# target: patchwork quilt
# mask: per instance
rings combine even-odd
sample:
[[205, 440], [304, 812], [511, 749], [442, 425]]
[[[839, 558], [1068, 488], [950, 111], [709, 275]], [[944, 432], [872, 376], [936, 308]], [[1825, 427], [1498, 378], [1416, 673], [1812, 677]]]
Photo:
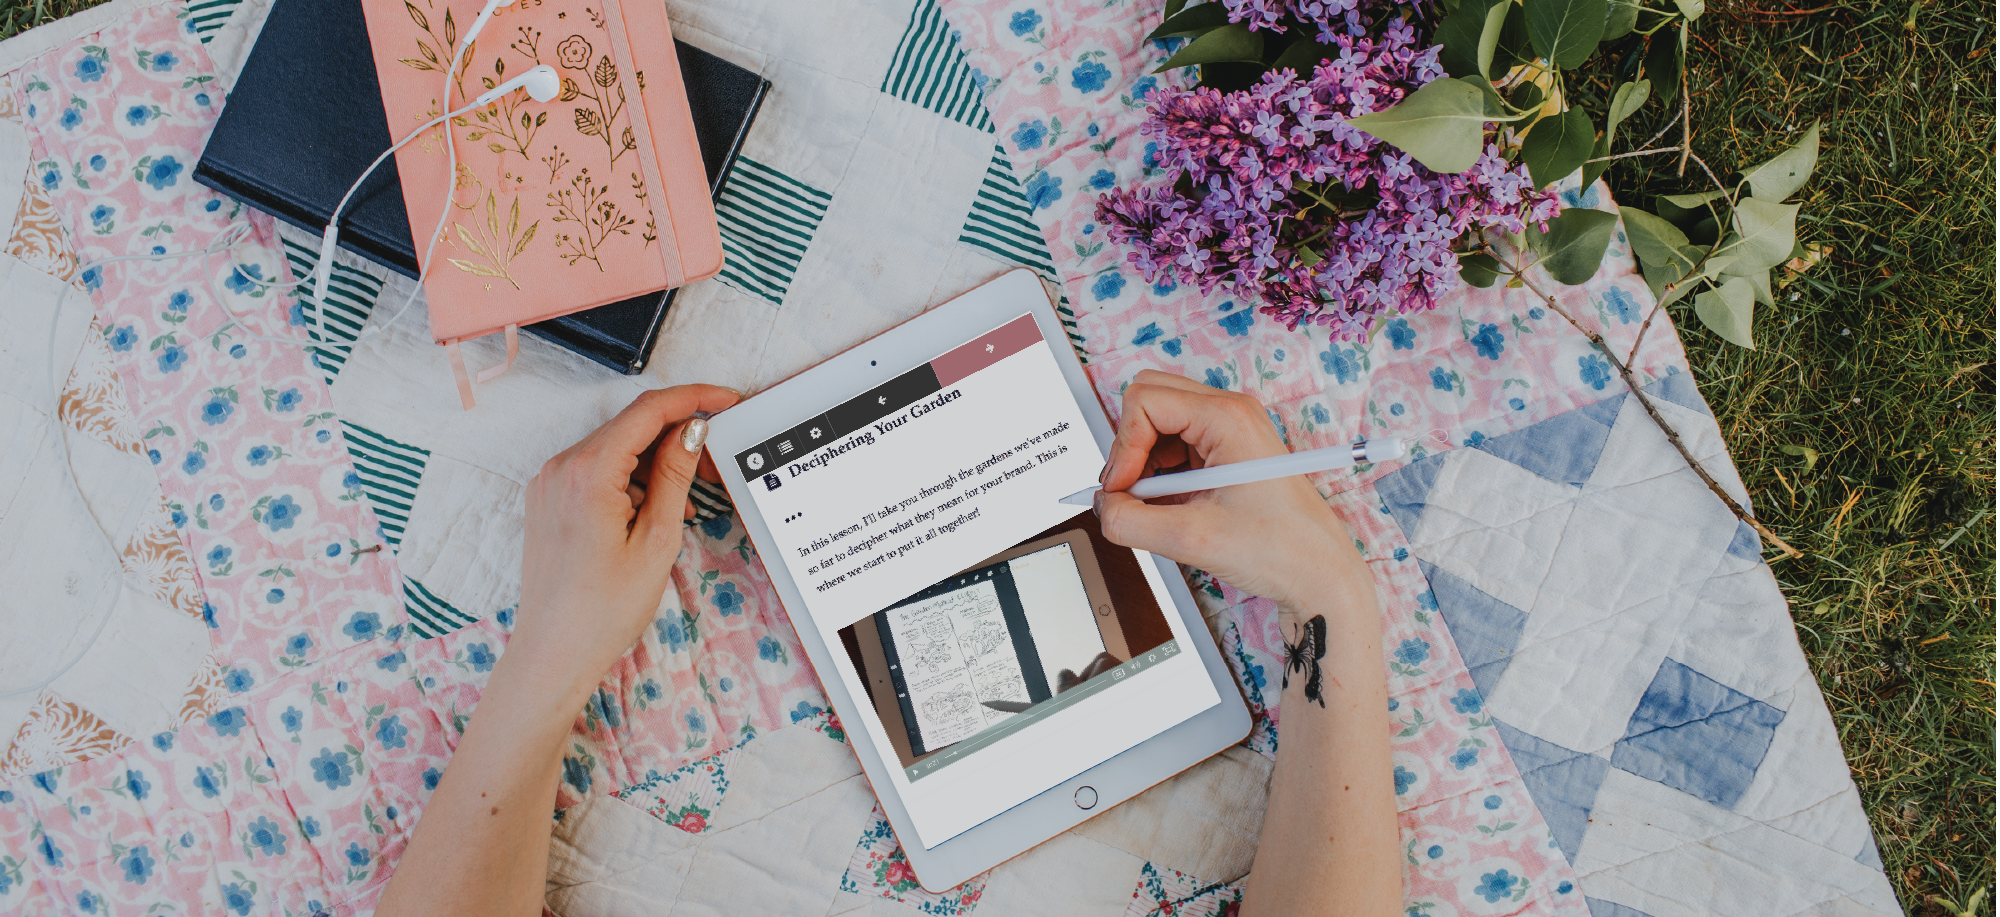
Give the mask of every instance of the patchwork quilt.
[[[408, 281], [342, 252], [324, 302], [301, 301], [279, 286], [315, 267], [312, 241], [191, 181], [203, 142], [264, 19], [264, 0], [119, 0], [0, 43], [0, 307], [17, 332], [1, 348], [0, 537], [10, 588], [0, 604], [0, 913], [369, 913], [507, 642], [517, 601], [523, 487], [542, 463], [649, 387], [699, 380], [758, 390], [1018, 265], [1046, 278], [1108, 410], [1139, 369], [1159, 368], [1257, 396], [1295, 449], [1389, 434], [1420, 444], [1408, 459], [1316, 478], [1359, 541], [1381, 595], [1409, 914], [1774, 915], [1898, 912], [1834, 731], [1756, 537], [1701, 485], [1586, 339], [1524, 290], [1461, 290], [1354, 343], [1280, 326], [1243, 301], [1138, 277], [1092, 217], [1098, 193], [1158, 175], [1139, 123], [1168, 48], [1143, 41], [1160, 10], [1136, 0], [892, 0], [874, 5], [674, 2], [675, 33], [774, 82], [718, 206], [730, 267], [679, 296], [646, 378], [623, 378], [538, 340], [463, 413], [419, 310], [391, 323]], [[1253, 860], [1283, 719], [1274, 688], [1280, 642], [1269, 604], [1186, 570], [1257, 722], [1251, 740], [943, 895], [922, 891], [880, 813], [741, 525], [711, 493], [656, 620], [579, 715], [565, 757], [547, 902], [553, 913], [1218, 914], [1232, 910]], [[1648, 394], [1727, 489], [1749, 502], [1664, 314], [1632, 359]], [[1620, 235], [1595, 280], [1560, 292], [1562, 306], [1626, 352], [1653, 302]], [[199, 250], [244, 223], [250, 235], [224, 256], [87, 266], [111, 255]], [[1616, 210], [1603, 188], [1570, 184], [1566, 205]], [[498, 363], [498, 344], [473, 342], [470, 360]]]

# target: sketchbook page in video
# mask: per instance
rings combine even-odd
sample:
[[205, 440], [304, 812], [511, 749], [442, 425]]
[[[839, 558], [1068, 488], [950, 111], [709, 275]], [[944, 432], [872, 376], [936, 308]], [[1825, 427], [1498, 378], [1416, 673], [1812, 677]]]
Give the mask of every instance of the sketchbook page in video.
[[1014, 716], [983, 705], [990, 700], [1028, 702], [1030, 697], [995, 585], [990, 580], [888, 610], [887, 618], [924, 749], [934, 750], [969, 737], [987, 726]]
[[1106, 647], [1071, 544], [1061, 543], [1008, 561], [1008, 567], [1043, 669], [1055, 691], [1057, 674], [1066, 669], [1081, 673]]

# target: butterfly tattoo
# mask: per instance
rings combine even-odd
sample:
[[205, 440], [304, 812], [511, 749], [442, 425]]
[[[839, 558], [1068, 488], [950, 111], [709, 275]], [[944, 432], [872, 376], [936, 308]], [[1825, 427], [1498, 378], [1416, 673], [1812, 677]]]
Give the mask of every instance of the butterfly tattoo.
[[1323, 616], [1315, 615], [1303, 624], [1298, 644], [1287, 641], [1283, 645], [1285, 656], [1281, 688], [1288, 688], [1290, 675], [1295, 671], [1305, 676], [1304, 692], [1306, 699], [1317, 703], [1324, 709], [1321, 669], [1319, 663], [1326, 653], [1326, 624]]

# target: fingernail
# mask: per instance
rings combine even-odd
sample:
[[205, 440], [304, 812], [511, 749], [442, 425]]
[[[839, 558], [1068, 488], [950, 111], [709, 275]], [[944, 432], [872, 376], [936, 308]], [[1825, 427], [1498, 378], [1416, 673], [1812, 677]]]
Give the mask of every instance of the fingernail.
[[745, 393], [735, 388], [726, 386], [716, 386], [734, 394], [739, 401], [746, 397]]
[[1098, 479], [1100, 484], [1103, 485], [1107, 479], [1110, 466], [1109, 460], [1107, 460], [1101, 471]]
[[688, 421], [684, 427], [680, 438], [683, 446], [690, 453], [699, 453], [705, 441], [709, 428], [708, 421], [700, 418], [695, 418]]
[[1101, 517], [1105, 498], [1105, 492], [1101, 490], [1093, 494], [1092, 501], [1093, 512]]

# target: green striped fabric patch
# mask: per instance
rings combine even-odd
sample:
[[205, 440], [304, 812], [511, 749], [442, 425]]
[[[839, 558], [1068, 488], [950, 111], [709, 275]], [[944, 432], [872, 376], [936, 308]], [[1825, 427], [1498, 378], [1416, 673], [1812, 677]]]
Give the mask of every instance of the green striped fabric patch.
[[376, 513], [385, 539], [392, 548], [399, 548], [408, 523], [410, 512], [430, 451], [398, 442], [353, 423], [341, 421], [349, 453], [354, 462], [360, 489], [368, 498]]
[[826, 212], [831, 195], [748, 158], [738, 156], [716, 207], [726, 261], [718, 279], [736, 289], [781, 305], [804, 254]]
[[[336, 345], [314, 350], [313, 361], [323, 374], [328, 385], [332, 385], [350, 355], [352, 348], [383, 287], [383, 281], [363, 271], [336, 263], [329, 284], [329, 293], [325, 300], [323, 315], [315, 315], [319, 305], [315, 295], [300, 295], [308, 340]], [[284, 244], [286, 257], [295, 278], [309, 278], [317, 266], [317, 251], [285, 237]], [[319, 332], [317, 323], [323, 319], [325, 330], [324, 338]]]
[[712, 484], [697, 477], [692, 480], [688, 498], [695, 510], [695, 516], [686, 522], [691, 525], [728, 515], [733, 512], [733, 504], [722, 485]]
[[[1057, 280], [1051, 256], [1038, 225], [1034, 220], [1023, 186], [1015, 178], [1003, 148], [996, 145], [995, 152], [958, 239], [1003, 263], [1030, 268], [1052, 282]], [[1080, 358], [1087, 360], [1074, 312], [1065, 295], [1057, 306], [1058, 314]]]
[[1065, 331], [1080, 362], [1086, 365], [1090, 362], [1079, 327], [1076, 315], [1065, 294], [1060, 296], [1056, 308], [1061, 324], [1065, 327]]
[[1028, 267], [1052, 280], [1056, 279], [1052, 258], [1039, 226], [1032, 218], [1032, 212], [1022, 185], [1015, 177], [1003, 148], [996, 144], [995, 151], [958, 240], [983, 250], [1004, 263]]
[[983, 94], [965, 57], [935, 0], [920, 0], [913, 9], [910, 21], [891, 60], [880, 91], [956, 121], [991, 133], [994, 129], [983, 101]]
[[450, 633], [476, 621], [476, 618], [461, 611], [429, 590], [414, 578], [403, 576], [406, 610], [411, 622], [411, 632], [421, 640]]
[[218, 31], [227, 21], [242, 0], [194, 0], [188, 4], [186, 15], [190, 30], [196, 33], [204, 44], [210, 41], [214, 32]]

